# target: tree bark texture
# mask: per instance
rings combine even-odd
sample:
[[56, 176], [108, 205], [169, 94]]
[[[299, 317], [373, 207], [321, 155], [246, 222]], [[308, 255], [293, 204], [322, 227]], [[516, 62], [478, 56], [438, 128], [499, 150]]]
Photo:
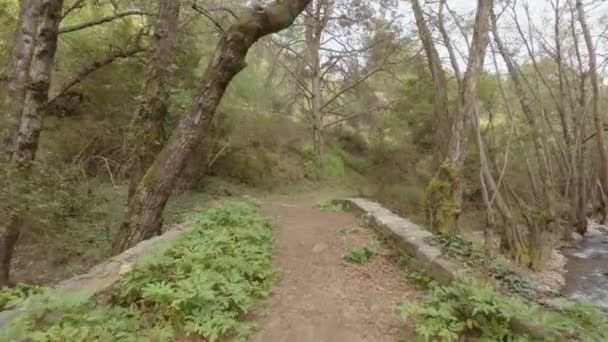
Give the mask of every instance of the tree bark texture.
[[322, 34], [326, 27], [330, 16], [333, 3], [331, 0], [323, 1], [313, 1], [304, 20], [305, 24], [306, 53], [304, 62], [310, 73], [311, 91], [311, 117], [313, 141], [313, 145], [315, 160], [318, 166], [322, 167], [324, 158], [324, 127], [323, 96], [321, 85], [322, 81], [321, 66], [321, 58], [320, 54]]
[[133, 144], [133, 158], [134, 162], [131, 172], [131, 177], [129, 187], [129, 199], [133, 196], [141, 179], [162, 148], [165, 137], [164, 125], [167, 114], [169, 95], [168, 90], [174, 52], [178, 31], [180, 2], [171, 0], [162, 0], [160, 5], [157, 28], [154, 35], [155, 41], [155, 46], [147, 80], [144, 91], [144, 97], [136, 117], [133, 122], [135, 134]]
[[12, 160], [17, 163], [28, 162], [34, 160], [37, 152], [40, 133], [42, 128], [42, 122], [47, 106], [50, 83], [57, 45], [58, 27], [61, 17], [63, 0], [42, 0], [41, 17], [36, 36], [36, 44], [29, 72], [29, 82], [26, 90], [21, 121]]
[[3, 121], [3, 146], [9, 160], [13, 154], [20, 123], [24, 99], [29, 78], [29, 72], [35, 44], [35, 39], [40, 13], [41, 0], [20, 0], [20, 7], [19, 16], [14, 36], [14, 43], [7, 69], [7, 90], [2, 117]]
[[159, 233], [162, 222], [162, 214], [167, 201], [179, 177], [195, 147], [200, 144], [205, 135], [216, 110], [231, 80], [246, 67], [245, 58], [249, 49], [256, 41], [265, 36], [282, 30], [290, 26], [312, 0], [286, 0], [275, 2], [267, 7], [250, 13], [240, 18], [222, 35], [212, 59], [203, 76], [201, 85], [189, 111], [185, 113], [166, 145], [145, 174], [130, 201], [119, 233], [115, 240], [114, 248], [117, 252]]

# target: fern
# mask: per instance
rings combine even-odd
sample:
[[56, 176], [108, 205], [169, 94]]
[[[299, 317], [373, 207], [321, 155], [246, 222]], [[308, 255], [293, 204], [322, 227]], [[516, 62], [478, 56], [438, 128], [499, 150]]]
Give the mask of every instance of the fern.
[[41, 294], [44, 292], [44, 288], [22, 284], [19, 284], [13, 288], [0, 289], [0, 312], [11, 308], [16, 307], [23, 303], [28, 297]]
[[[422, 304], [405, 303], [398, 306], [398, 310], [403, 320], [412, 317], [416, 319], [416, 332], [425, 341], [460, 341], [463, 337], [483, 341], [535, 341], [532, 337], [512, 329], [514, 321], [532, 323], [565, 338], [564, 341], [608, 341], [608, 320], [595, 306], [564, 300], [561, 311], [550, 311], [525, 301], [515, 296], [508, 297], [496, 292], [492, 287], [480, 284], [471, 280], [461, 280], [448, 287], [440, 286], [431, 282], [429, 300]], [[422, 276], [414, 276], [416, 280]]]
[[366, 246], [353, 248], [347, 252], [348, 253], [344, 256], [344, 260], [350, 263], [361, 265], [367, 263], [377, 252], [379, 245], [376, 241], [368, 244]]
[[[14, 325], [11, 334], [20, 329], [32, 341], [171, 341], [177, 336], [188, 336], [205, 340], [215, 341], [227, 335], [243, 340], [251, 328], [240, 319], [253, 307], [255, 299], [269, 294], [274, 277], [272, 268], [273, 236], [269, 223], [258, 214], [256, 207], [243, 203], [228, 203], [217, 208], [198, 214], [194, 219], [194, 228], [177, 241], [161, 248], [140, 262], [118, 285], [113, 293], [109, 304], [95, 304], [87, 299], [81, 300], [60, 299], [55, 295], [49, 295], [47, 299], [55, 303], [45, 304], [40, 308], [28, 310]], [[17, 338], [10, 334], [12, 340]]]

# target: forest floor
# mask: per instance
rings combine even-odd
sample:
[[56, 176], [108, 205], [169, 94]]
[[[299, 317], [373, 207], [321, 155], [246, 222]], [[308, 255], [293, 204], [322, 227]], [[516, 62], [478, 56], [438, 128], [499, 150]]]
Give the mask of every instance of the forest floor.
[[376, 235], [370, 230], [363, 227], [354, 215], [345, 212], [319, 209], [317, 205], [325, 196], [316, 192], [297, 195], [272, 197], [263, 202], [263, 212], [274, 221], [276, 233], [276, 260], [278, 272], [278, 281], [271, 296], [263, 302], [254, 315], [258, 330], [249, 341], [256, 342], [275, 342], [371, 341], [375, 342], [413, 340], [414, 336], [411, 327], [407, 327], [398, 317], [396, 306], [399, 302], [420, 300], [421, 295], [405, 281], [405, 274], [397, 256], [390, 249], [383, 247], [364, 266], [347, 263], [343, 257], [351, 248], [362, 247], [374, 241]]

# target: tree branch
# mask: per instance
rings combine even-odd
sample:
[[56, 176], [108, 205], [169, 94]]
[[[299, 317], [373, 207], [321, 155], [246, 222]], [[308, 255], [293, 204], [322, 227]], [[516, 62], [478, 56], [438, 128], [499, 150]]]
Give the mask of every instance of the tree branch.
[[126, 49], [120, 49], [113, 52], [106, 56], [104, 56], [94, 60], [88, 64], [84, 65], [81, 69], [70, 76], [60, 87], [56, 94], [49, 99], [48, 104], [52, 103], [66, 93], [70, 88], [79, 83], [89, 75], [121, 58], [127, 58], [132, 56], [145, 50], [145, 48], [140, 46], [136, 46]]
[[340, 97], [340, 96], [349, 91], [358, 85], [365, 81], [374, 74], [382, 70], [384, 66], [384, 64], [379, 67], [373, 70], [347, 87], [341, 90], [335, 94], [323, 105], [321, 109], [324, 109]]
[[193, 3], [191, 7], [192, 7], [193, 10], [202, 15], [214, 24], [214, 25], [220, 33], [224, 33], [225, 31], [223, 27], [221, 25], [216, 19], [212, 17], [210, 13], [205, 9], [198, 7], [196, 3]]
[[113, 15], [99, 18], [90, 22], [86, 22], [69, 26], [61, 27], [59, 30], [59, 34], [67, 33], [76, 31], [88, 28], [99, 25], [116, 20], [122, 18], [135, 15], [141, 15], [154, 16], [155, 14], [150, 13], [139, 10], [131, 10], [115, 14]]
[[65, 9], [64, 13], [62, 15], [62, 20], [72, 12], [75, 10], [82, 8], [84, 6], [83, 2], [86, 0], [76, 0], [74, 4], [71, 6]]

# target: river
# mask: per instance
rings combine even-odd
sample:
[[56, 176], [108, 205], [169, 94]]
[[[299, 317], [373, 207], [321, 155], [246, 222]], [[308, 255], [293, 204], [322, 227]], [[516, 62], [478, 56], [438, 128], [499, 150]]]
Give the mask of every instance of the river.
[[584, 239], [575, 243], [570, 247], [564, 249], [564, 253], [568, 258], [566, 279], [566, 283], [564, 291], [567, 296], [573, 298], [582, 299], [595, 304], [605, 310], [608, 310], [608, 237], [607, 230], [605, 226], [590, 225], [590, 233], [586, 235]]

